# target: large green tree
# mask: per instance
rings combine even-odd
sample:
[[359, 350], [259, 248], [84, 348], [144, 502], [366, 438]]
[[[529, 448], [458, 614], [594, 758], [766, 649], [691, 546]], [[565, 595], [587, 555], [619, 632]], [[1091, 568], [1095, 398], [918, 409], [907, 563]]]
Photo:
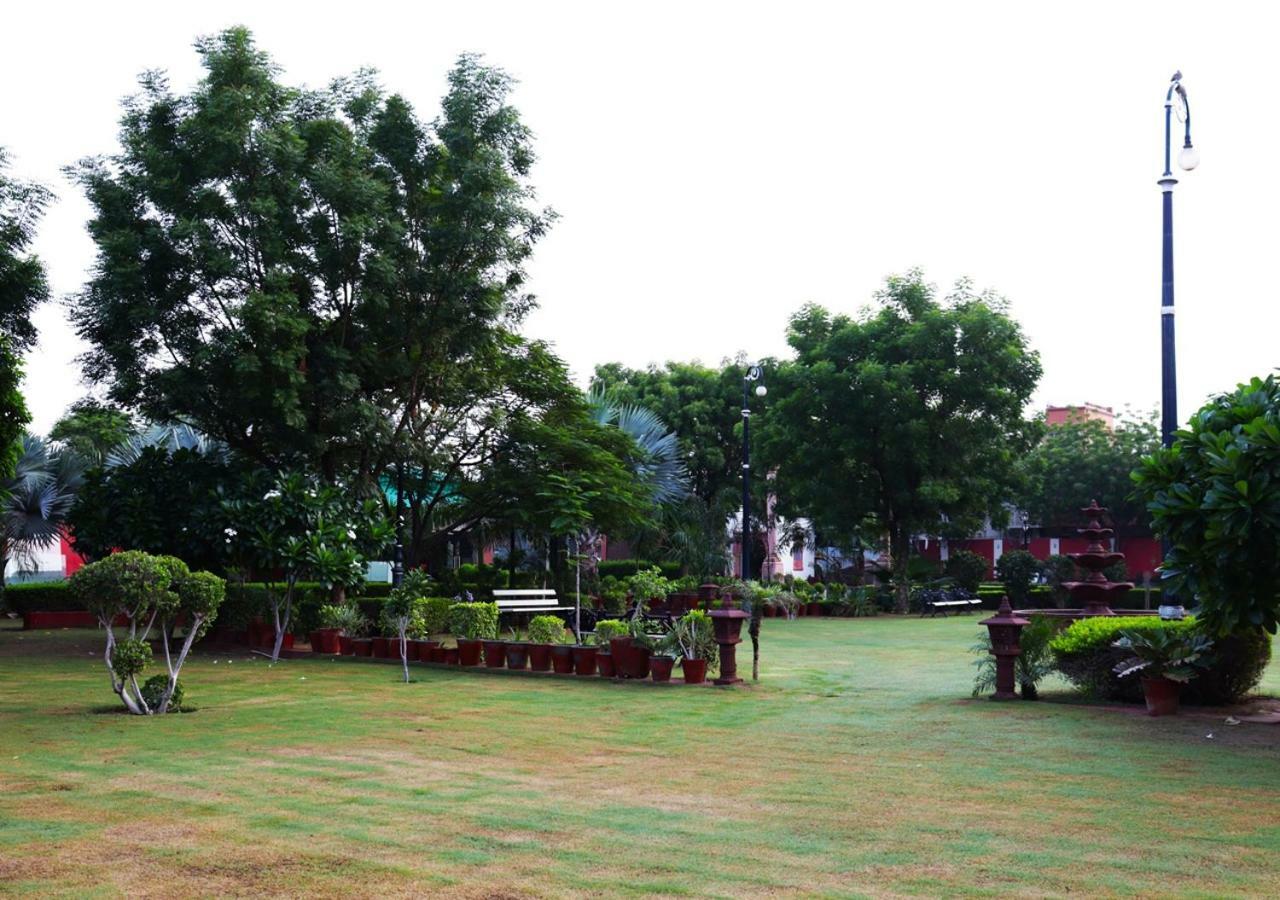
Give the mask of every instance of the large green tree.
[[9, 158], [4, 148], [0, 148], [0, 479], [11, 475], [22, 451], [21, 438], [30, 417], [20, 390], [22, 377], [21, 354], [34, 346], [37, 332], [30, 316], [37, 305], [48, 299], [49, 291], [44, 264], [30, 249], [37, 225], [52, 197], [51, 191], [41, 185], [15, 178], [9, 174]]
[[49, 433], [50, 439], [63, 444], [84, 458], [89, 465], [94, 466], [101, 464], [109, 453], [135, 433], [135, 426], [130, 416], [124, 411], [91, 399], [84, 399], [74, 404], [69, 411], [60, 418]]
[[90, 346], [85, 370], [89, 380], [106, 384], [111, 399], [156, 421], [186, 421], [252, 461], [278, 470], [300, 466], [325, 478], [370, 486], [393, 466], [401, 440], [417, 419], [438, 414], [456, 368], [500, 343], [533, 304], [524, 287], [524, 263], [551, 216], [532, 209], [530, 134], [506, 100], [512, 81], [474, 56], [463, 56], [453, 70], [438, 120], [424, 124], [403, 97], [384, 93], [369, 72], [337, 80], [326, 90], [306, 90], [282, 84], [277, 68], [243, 28], [197, 41], [205, 76], [190, 94], [176, 94], [160, 74], [143, 75], [140, 93], [126, 102], [117, 154], [83, 162], [73, 170], [94, 208], [89, 230], [99, 250], [93, 278], [72, 305], [75, 324]]
[[1280, 380], [1270, 375], [1239, 385], [1235, 391], [1214, 398], [1192, 416], [1186, 428], [1178, 432], [1171, 448], [1156, 450], [1133, 475], [1138, 495], [1146, 502], [1157, 533], [1168, 541], [1168, 548], [1161, 569], [1163, 585], [1189, 605], [1200, 605], [1203, 622], [1222, 634], [1260, 627], [1274, 633], [1280, 620]]
[[900, 609], [907, 608], [907, 568], [913, 534], [965, 532], [980, 524], [985, 516], [1000, 517], [1002, 503], [1011, 498], [1015, 459], [1029, 448], [1035, 426], [1022, 415], [1041, 372], [1040, 360], [998, 296], [974, 293], [964, 282], [942, 300], [917, 271], [889, 279], [873, 307], [856, 316], [836, 315], [811, 304], [792, 316], [787, 337], [796, 357], [773, 372], [767, 413], [761, 417], [764, 462], [776, 471], [780, 514], [809, 517], [819, 530], [846, 535], [860, 532], [871, 514], [888, 535]]
[[1094, 499], [1108, 507], [1113, 522], [1119, 529], [1146, 529], [1148, 518], [1142, 501], [1134, 497], [1130, 476], [1144, 458], [1160, 447], [1160, 439], [1155, 417], [1151, 416], [1122, 420], [1113, 430], [1097, 420], [1072, 421], [1047, 428], [1036, 446], [1018, 462], [1018, 472], [1022, 476], [1016, 502], [1029, 513], [1032, 521], [1051, 526], [1080, 525], [1079, 509]]

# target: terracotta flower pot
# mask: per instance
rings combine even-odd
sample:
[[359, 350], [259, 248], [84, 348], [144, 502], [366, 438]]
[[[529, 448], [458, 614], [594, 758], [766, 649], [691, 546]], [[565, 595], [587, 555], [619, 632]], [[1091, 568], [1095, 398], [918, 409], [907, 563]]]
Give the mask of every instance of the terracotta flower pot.
[[688, 684], [699, 684], [704, 683], [706, 676], [707, 663], [705, 659], [694, 659], [684, 658], [681, 663], [685, 682]]
[[323, 653], [324, 651], [321, 640], [321, 636], [319, 631], [313, 631], [308, 634], [308, 639], [312, 652], [318, 654]]
[[597, 668], [597, 647], [577, 645], [571, 648], [575, 674], [582, 676], [592, 676], [596, 674]]
[[1143, 677], [1141, 680], [1148, 714], [1152, 716], [1175, 715], [1179, 712], [1181, 686], [1178, 682], [1162, 677]]
[[354, 652], [354, 639], [344, 634], [338, 635], [339, 653], [343, 655], [352, 655]]
[[428, 649], [428, 661], [437, 664], [446, 662], [447, 650], [437, 642], [431, 642], [435, 645]]
[[598, 673], [601, 677], [610, 678], [615, 677], [615, 666], [613, 657], [610, 652], [598, 650], [595, 655], [595, 661]]
[[822, 607], [820, 603], [816, 602], [807, 604], [807, 614], [811, 616], [818, 616], [822, 614]]
[[324, 653], [333, 654], [341, 653], [341, 630], [337, 628], [326, 628], [319, 630], [322, 645]]
[[504, 642], [499, 640], [483, 640], [484, 663], [487, 668], [500, 668], [504, 666], [505, 662], [505, 649]]
[[372, 657], [372, 639], [367, 638], [352, 639], [353, 651], [354, 655], [358, 657]]
[[552, 654], [553, 644], [530, 643], [528, 645], [529, 667], [534, 671], [546, 672], [551, 669]]
[[371, 638], [372, 644], [372, 654], [374, 658], [380, 658], [384, 659], [390, 657], [389, 642], [387, 638], [382, 636], [376, 636]]
[[505, 655], [507, 668], [523, 672], [527, 667], [530, 644], [524, 642], [512, 641], [505, 643]]
[[431, 640], [418, 640], [418, 659], [422, 662], [433, 662], [432, 654], [440, 645], [439, 641]]
[[616, 677], [631, 677], [632, 666], [631, 659], [631, 652], [633, 648], [633, 637], [616, 637], [610, 639], [610, 651]]
[[[444, 648], [444, 663], [448, 665], [461, 665], [461, 655], [459, 647]], [[477, 650], [477, 660], [469, 664], [475, 665], [478, 660], [478, 647]]]
[[462, 639], [457, 640], [457, 647], [458, 663], [462, 666], [474, 666], [479, 665], [482, 647], [483, 642], [478, 640]]
[[650, 657], [650, 666], [652, 673], [652, 680], [657, 683], [666, 682], [670, 681], [675, 661], [675, 657], [659, 655]]
[[556, 644], [549, 647], [550, 662], [556, 674], [571, 674], [574, 670], [574, 648], [567, 644]]

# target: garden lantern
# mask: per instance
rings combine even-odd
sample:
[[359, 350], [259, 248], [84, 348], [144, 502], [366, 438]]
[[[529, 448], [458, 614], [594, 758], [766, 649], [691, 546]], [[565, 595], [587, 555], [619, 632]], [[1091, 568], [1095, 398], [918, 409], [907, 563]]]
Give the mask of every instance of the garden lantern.
[[992, 655], [996, 656], [996, 691], [991, 699], [1000, 700], [1016, 699], [1015, 681], [1015, 660], [1020, 654], [1020, 633], [1023, 627], [1029, 624], [1029, 620], [1015, 615], [1006, 595], [1002, 600], [996, 615], [979, 622], [989, 628]]
[[[741, 627], [744, 621], [750, 618], [749, 614], [741, 610], [726, 605], [725, 608], [712, 610], [709, 614], [712, 619], [715, 639], [719, 647], [719, 675], [713, 682], [717, 685], [731, 685], [741, 683], [742, 679], [736, 675], [736, 645], [741, 642]], [[726, 604], [733, 602], [726, 599]]]

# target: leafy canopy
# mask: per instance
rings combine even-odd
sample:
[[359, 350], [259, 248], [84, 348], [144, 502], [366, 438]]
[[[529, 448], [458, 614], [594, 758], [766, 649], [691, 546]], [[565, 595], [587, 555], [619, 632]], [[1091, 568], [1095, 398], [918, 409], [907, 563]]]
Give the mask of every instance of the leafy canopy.
[[1200, 604], [1200, 617], [1210, 631], [1225, 634], [1253, 626], [1275, 633], [1280, 612], [1280, 382], [1271, 374], [1264, 379], [1257, 378], [1211, 400], [1191, 417], [1188, 427], [1177, 432], [1172, 448], [1158, 450], [1144, 461], [1133, 476], [1138, 496], [1145, 501], [1156, 532], [1169, 542], [1161, 570], [1163, 586], [1188, 602]]
[[779, 512], [793, 518], [807, 515], [823, 532], [857, 534], [871, 515], [890, 538], [902, 609], [907, 601], [906, 568], [913, 533], [970, 532], [987, 516], [1002, 518], [1002, 503], [1012, 495], [1015, 459], [1029, 448], [1036, 429], [1022, 415], [1041, 373], [1040, 360], [998, 296], [973, 293], [964, 282], [941, 301], [919, 271], [889, 278], [874, 307], [855, 317], [832, 314], [818, 306], [806, 306], [791, 318], [788, 338], [797, 358], [777, 366], [763, 423], [765, 463], [777, 473]]

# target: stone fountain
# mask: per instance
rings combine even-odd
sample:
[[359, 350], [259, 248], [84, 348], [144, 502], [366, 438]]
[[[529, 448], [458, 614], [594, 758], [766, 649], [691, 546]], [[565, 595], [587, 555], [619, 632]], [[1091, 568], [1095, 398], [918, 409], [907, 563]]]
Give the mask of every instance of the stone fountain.
[[1081, 581], [1064, 583], [1063, 588], [1069, 593], [1080, 616], [1114, 615], [1113, 605], [1124, 599], [1134, 585], [1128, 582], [1113, 582], [1108, 579], [1103, 570], [1125, 559], [1125, 554], [1111, 551], [1109, 541], [1115, 531], [1102, 523], [1107, 511], [1093, 500], [1089, 506], [1081, 510], [1089, 524], [1077, 532], [1090, 541], [1084, 552], [1067, 554], [1088, 575]]

